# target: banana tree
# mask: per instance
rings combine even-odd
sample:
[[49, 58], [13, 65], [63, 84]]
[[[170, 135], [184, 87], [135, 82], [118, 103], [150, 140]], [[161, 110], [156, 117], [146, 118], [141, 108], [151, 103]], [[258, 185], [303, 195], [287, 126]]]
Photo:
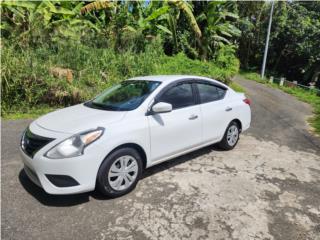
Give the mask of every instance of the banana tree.
[[194, 33], [196, 34], [197, 38], [201, 38], [202, 34], [202, 33], [199, 27], [196, 19], [193, 13], [192, 5], [185, 1], [181, 0], [168, 0], [169, 4], [173, 5], [174, 6], [183, 12], [184, 12]]
[[[59, 1], [2, 1], [0, 6], [3, 8], [4, 16], [1, 28], [6, 32], [18, 31], [19, 39], [21, 41], [30, 39], [32, 43], [34, 43], [45, 36], [55, 39], [56, 36], [60, 36], [70, 38], [74, 38], [78, 39], [80, 31], [90, 28], [98, 30], [91, 22], [84, 19], [79, 18], [79, 11], [83, 3], [79, 2], [73, 4], [69, 2]], [[48, 34], [44, 34], [45, 31]]]
[[[178, 23], [181, 13], [181, 12], [185, 15], [188, 20], [188, 23], [199, 44], [201, 41], [202, 33], [195, 17], [193, 14], [193, 9], [191, 4], [185, 1], [181, 0], [168, 0], [164, 3], [164, 7], [167, 7], [165, 12], [160, 16], [156, 19], [161, 23], [157, 23], [156, 27], [165, 33], [169, 35], [172, 40], [173, 44], [173, 52], [176, 53], [179, 51], [179, 42], [181, 42], [181, 39], [178, 39], [177, 28], [178, 30]], [[164, 22], [160, 20], [165, 20], [165, 24]]]
[[[151, 1], [147, 4], [140, 2], [134, 2], [131, 6], [131, 10], [127, 11], [127, 18], [128, 20], [126, 24], [122, 26], [121, 31], [129, 31], [133, 33], [139, 33], [150, 34], [150, 32], [154, 32], [154, 27], [155, 27], [162, 32], [169, 35], [172, 40], [175, 52], [179, 51], [178, 50], [177, 22], [182, 11], [188, 20], [191, 29], [199, 42], [202, 35], [202, 33], [192, 12], [192, 5], [185, 1], [181, 0], [167, 0], [162, 2], [155, 2]], [[84, 14], [93, 11], [105, 10], [107, 9], [124, 8], [127, 3], [110, 1], [94, 1], [84, 6], [80, 11]], [[118, 11], [112, 11], [112, 13], [116, 15]], [[132, 15], [134, 20], [129, 20]], [[122, 34], [117, 31], [116, 34]], [[112, 17], [117, 19], [117, 16]]]
[[236, 27], [235, 22], [238, 18], [238, 15], [228, 11], [228, 7], [226, 2], [210, 2], [208, 5], [207, 10], [202, 13], [198, 18], [198, 21], [204, 25], [203, 36], [201, 40], [201, 45], [200, 45], [202, 53], [201, 52], [202, 59], [207, 59], [214, 56], [214, 54], [217, 48], [222, 45], [227, 44], [227, 45], [232, 44], [233, 38], [241, 36], [241, 31]]

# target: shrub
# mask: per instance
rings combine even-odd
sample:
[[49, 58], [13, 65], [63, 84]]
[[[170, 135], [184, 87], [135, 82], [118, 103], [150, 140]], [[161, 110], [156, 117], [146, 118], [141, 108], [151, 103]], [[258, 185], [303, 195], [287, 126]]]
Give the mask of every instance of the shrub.
[[230, 75], [232, 75], [236, 74], [239, 70], [240, 64], [239, 60], [236, 56], [236, 50], [235, 46], [229, 45], [222, 45], [218, 50], [216, 53], [215, 61], [216, 66], [230, 72]]
[[[77, 43], [67, 42], [61, 43], [49, 48], [45, 46], [34, 48], [18, 48], [12, 44], [8, 43], [4, 44], [1, 52], [2, 62], [2, 83], [1, 115], [4, 116], [13, 111], [26, 111], [38, 105], [53, 106], [66, 106], [84, 101], [91, 98], [110, 85], [125, 79], [136, 76], [162, 74], [178, 74], [199, 75], [214, 78], [226, 83], [237, 71], [238, 67], [237, 62], [230, 56], [226, 59], [217, 58], [218, 64], [211, 62], [205, 62], [190, 59], [182, 53], [172, 56], [167, 56], [163, 53], [161, 41], [156, 39], [147, 45], [144, 52], [137, 53], [130, 50], [118, 53], [112, 49], [106, 48], [96, 48]], [[65, 78], [58, 79], [49, 72], [52, 67], [59, 68], [65, 68], [72, 69], [73, 83], [69, 83]]]

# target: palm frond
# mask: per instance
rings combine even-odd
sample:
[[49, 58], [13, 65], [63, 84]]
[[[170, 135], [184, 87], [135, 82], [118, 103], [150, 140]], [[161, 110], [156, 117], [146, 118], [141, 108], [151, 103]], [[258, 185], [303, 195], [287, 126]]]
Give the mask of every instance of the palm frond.
[[30, 9], [34, 9], [40, 4], [37, 2], [33, 2], [17, 1], [10, 1], [6, 0], [8, 1], [1, 1], [1, 3], [0, 4], [4, 6], [22, 7], [25, 8]]
[[214, 37], [212, 38], [218, 42], [223, 42], [227, 44], [231, 44], [231, 42], [227, 39], [221, 36], [217, 35], [213, 35], [212, 37]]
[[182, 0], [169, 0], [168, 2], [176, 6], [177, 7], [186, 14], [187, 17], [191, 26], [191, 27], [197, 36], [198, 37], [200, 38], [202, 36], [202, 32], [201, 31], [193, 14], [192, 9], [188, 3]]
[[235, 19], [239, 19], [239, 18], [238, 14], [237, 14], [230, 12], [224, 12], [223, 14], [224, 16], [237, 20]]
[[107, 0], [105, 1], [95, 1], [86, 5], [82, 7], [80, 11], [82, 14], [95, 10], [107, 9], [115, 7], [112, 1]]
[[138, 30], [131, 26], [125, 26], [125, 27], [121, 29], [124, 31], [128, 31], [129, 32], [136, 33], [137, 31]]
[[43, 1], [44, 6], [48, 7], [50, 12], [53, 13], [57, 14], [70, 15], [74, 15], [76, 14], [72, 11], [62, 7], [57, 8], [52, 2], [48, 1]]
[[162, 25], [156, 25], [156, 27], [164, 32], [165, 32], [172, 36], [172, 32], [166, 27]]
[[164, 6], [162, 7], [157, 9], [150, 14], [145, 20], [146, 21], [150, 21], [157, 18], [162, 15], [168, 12], [169, 8], [169, 6]]

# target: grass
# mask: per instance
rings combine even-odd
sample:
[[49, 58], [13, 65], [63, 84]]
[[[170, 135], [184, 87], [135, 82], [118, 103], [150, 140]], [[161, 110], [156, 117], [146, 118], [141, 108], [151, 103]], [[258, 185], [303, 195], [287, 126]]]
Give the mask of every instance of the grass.
[[[145, 52], [135, 52], [130, 49], [122, 52], [117, 52], [113, 49], [107, 48], [99, 48], [81, 44], [69, 43], [60, 43], [50, 47], [43, 46], [19, 48], [6, 42], [2, 48], [1, 55], [2, 62], [1, 69], [2, 80], [1, 85], [1, 117], [8, 119], [38, 116], [50, 109], [73, 105], [90, 99], [108, 87], [121, 81], [136, 76], [171, 74], [181, 74], [205, 76], [219, 80], [225, 83], [230, 83], [232, 77], [239, 71], [239, 61], [232, 52], [225, 52], [217, 59], [213, 61], [203, 61], [191, 59], [182, 53], [171, 56], [164, 55], [162, 44], [156, 41], [146, 47]], [[68, 82], [66, 77], [56, 77], [52, 72], [52, 68], [67, 69], [72, 71], [72, 82]]]
[[265, 84], [267, 80], [266, 78], [261, 78], [261, 77], [258, 73], [252, 72], [240, 71], [240, 75], [247, 79], [256, 81], [257, 82]]
[[[202, 61], [189, 58], [182, 53], [171, 56], [164, 55], [162, 43], [155, 40], [147, 45], [143, 52], [136, 52], [130, 49], [119, 52], [109, 48], [102, 48], [71, 42], [58, 43], [51, 45], [40, 45], [36, 47], [19, 47], [7, 41], [2, 48], [1, 55], [2, 64], [1, 69], [1, 118], [8, 119], [33, 118], [52, 110], [76, 104], [90, 99], [107, 88], [123, 80], [137, 76], [172, 74], [180, 74], [204, 76], [214, 78], [230, 85], [232, 77], [239, 71], [239, 61], [236, 57], [234, 51], [222, 51], [218, 58], [211, 61]], [[52, 69], [58, 69], [72, 71], [72, 81], [68, 81], [65, 76], [61, 77], [53, 74]], [[239, 85], [231, 85], [238, 91], [244, 91]]]
[[229, 86], [230, 87], [237, 92], [240, 92], [245, 93], [245, 89], [240, 85], [234, 82], [231, 82]]
[[253, 80], [260, 83], [265, 84], [271, 87], [279, 89], [289, 94], [294, 96], [301, 101], [305, 102], [309, 104], [313, 107], [313, 110], [314, 116], [312, 117], [308, 120], [314, 130], [317, 134], [320, 134], [320, 97], [318, 96], [317, 95], [315, 91], [306, 90], [302, 88], [298, 87], [294, 87], [280, 86], [279, 85], [274, 83], [272, 84], [267, 81], [267, 79], [262, 79], [259, 74], [251, 72], [243, 72], [239, 73], [245, 78], [251, 80]]
[[25, 112], [20, 110], [12, 111], [8, 112], [4, 117], [3, 115], [3, 119], [8, 120], [27, 119], [34, 119], [39, 117], [43, 115], [53, 111], [57, 109], [56, 107], [50, 107], [45, 105], [41, 105], [36, 108], [33, 108], [29, 109], [26, 111]]
[[309, 103], [313, 108], [313, 110], [314, 116], [309, 119], [309, 121], [311, 125], [314, 129], [317, 134], [320, 134], [320, 97], [315, 94], [317, 93], [309, 91], [296, 87], [295, 88], [289, 87], [278, 87], [283, 91], [296, 97], [300, 100], [304, 102]]

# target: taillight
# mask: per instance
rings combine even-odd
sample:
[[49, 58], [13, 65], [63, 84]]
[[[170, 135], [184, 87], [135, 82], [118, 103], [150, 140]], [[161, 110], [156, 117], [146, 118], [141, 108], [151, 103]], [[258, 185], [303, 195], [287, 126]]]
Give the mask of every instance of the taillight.
[[242, 101], [245, 103], [249, 105], [251, 105], [251, 100], [247, 98], [246, 98]]

